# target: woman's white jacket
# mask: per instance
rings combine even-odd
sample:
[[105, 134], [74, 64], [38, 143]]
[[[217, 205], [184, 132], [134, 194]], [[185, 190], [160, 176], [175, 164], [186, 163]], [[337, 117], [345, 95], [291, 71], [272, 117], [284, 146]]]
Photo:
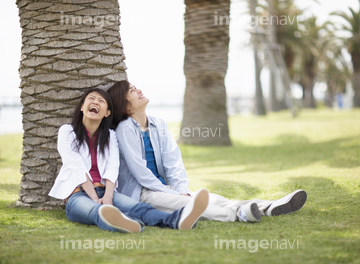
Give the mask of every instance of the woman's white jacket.
[[[83, 144], [77, 152], [74, 143], [76, 136], [71, 125], [65, 124], [60, 127], [58, 134], [57, 148], [62, 160], [62, 166], [53, 186], [49, 193], [49, 196], [60, 199], [64, 199], [68, 197], [78, 185], [80, 185], [86, 181], [86, 173], [92, 181], [92, 179], [89, 172], [91, 168], [91, 156], [87, 144]], [[97, 163], [101, 179], [101, 183], [105, 185], [105, 179], [109, 180], [115, 184], [115, 189], [117, 186], [117, 181], [119, 170], [119, 153], [118, 144], [114, 130], [109, 130], [110, 134], [109, 148], [105, 148], [105, 155], [102, 156], [98, 148], [97, 155]]]

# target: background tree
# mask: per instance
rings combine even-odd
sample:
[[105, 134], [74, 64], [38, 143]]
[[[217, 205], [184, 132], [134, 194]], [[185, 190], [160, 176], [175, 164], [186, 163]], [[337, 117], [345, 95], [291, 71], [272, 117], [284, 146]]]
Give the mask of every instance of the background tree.
[[[260, 43], [259, 38], [256, 33], [257, 32], [257, 28], [253, 27], [252, 31], [251, 41], [253, 48], [254, 63], [255, 69], [255, 114], [260, 116], [265, 115], [266, 115], [266, 110], [261, 82], [260, 76], [261, 74], [262, 64], [258, 54], [259, 52], [259, 47]], [[249, 0], [249, 13], [253, 19], [258, 16], [257, 15], [256, 10], [257, 4], [257, 0]]]
[[124, 57], [119, 32], [119, 5], [117, 0], [96, 1], [90, 0], [56, 2], [43, 0], [17, 0], [22, 31], [22, 53], [19, 72], [21, 79], [21, 99], [23, 106], [23, 153], [21, 163], [22, 178], [18, 204], [26, 206], [39, 207], [52, 207], [62, 204], [47, 195], [58, 172], [61, 162], [57, 149], [57, 131], [62, 124], [70, 122], [74, 105], [84, 89], [95, 86], [105, 88], [117, 81], [126, 79]]
[[[224, 81], [228, 65], [229, 27], [229, 22], [230, 0], [185, 0], [186, 7], [185, 18], [185, 34], [184, 38], [185, 48], [184, 71], [186, 79], [186, 88], [184, 98], [183, 120], [181, 125], [180, 142], [193, 145], [231, 145], [229, 134], [226, 104], [226, 92]], [[215, 136], [207, 134], [210, 130]]]
[[330, 23], [326, 22], [321, 25], [318, 25], [316, 16], [312, 15], [302, 22], [300, 31], [301, 37], [298, 43], [298, 59], [300, 62], [300, 66], [298, 69], [298, 73], [300, 77], [300, 83], [303, 89], [303, 107], [308, 108], [316, 108], [316, 104], [313, 92], [314, 86], [317, 79], [318, 71], [318, 65], [319, 61], [323, 61], [329, 59], [325, 54], [333, 41], [334, 37], [329, 27]]
[[345, 43], [349, 52], [351, 56], [353, 67], [353, 88], [355, 92], [353, 102], [355, 107], [360, 107], [360, 0], [359, 1], [359, 10], [357, 11], [349, 7], [350, 14], [343, 12], [334, 12], [333, 14], [343, 18], [345, 23], [345, 24], [340, 27], [340, 30], [344, 30], [350, 34], [350, 37], [345, 39]]
[[[294, 3], [294, 0], [262, 0], [260, 5], [262, 16], [268, 16], [269, 20], [264, 22], [261, 26], [267, 31], [270, 47], [266, 47], [274, 49], [280, 48], [282, 53], [287, 70], [290, 77], [293, 77], [293, 66], [296, 56], [296, 50], [299, 46], [298, 25], [299, 22], [297, 17], [301, 12]], [[270, 67], [269, 96], [269, 111], [278, 111], [287, 108], [285, 90], [282, 84], [277, 81], [280, 78], [277, 78], [281, 69]]]
[[351, 79], [352, 75], [351, 70], [351, 66], [347, 60], [345, 60], [343, 43], [337, 38], [331, 38], [325, 50], [323, 57], [320, 61], [318, 77], [319, 81], [325, 82], [327, 85], [326, 97], [325, 104], [329, 107], [333, 107], [333, 104], [335, 96], [340, 93], [345, 93], [347, 84]]
[[[278, 111], [282, 109], [282, 105], [281, 100], [284, 98], [279, 98], [277, 90], [281, 88], [280, 87], [276, 82], [276, 73], [280, 70], [275, 68], [271, 67], [270, 66], [269, 87], [269, 110], [272, 111]], [[276, 16], [275, 9], [275, 5], [277, 4], [276, 0], [267, 0], [268, 5], [267, 8], [266, 12], [270, 19], [269, 18], [270, 23], [265, 27], [268, 31], [269, 40], [268, 40], [271, 46], [272, 47], [265, 47], [268, 48], [273, 48], [275, 44], [276, 45], [278, 44], [277, 35], [277, 30], [276, 21], [271, 18]], [[285, 95], [282, 91], [281, 96]]]

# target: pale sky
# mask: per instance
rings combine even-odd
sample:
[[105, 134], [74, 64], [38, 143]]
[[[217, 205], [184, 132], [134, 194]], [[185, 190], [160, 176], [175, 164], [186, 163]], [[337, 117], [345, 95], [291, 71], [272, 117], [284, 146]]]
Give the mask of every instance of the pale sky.
[[[120, 31], [128, 68], [127, 72], [130, 81], [143, 90], [148, 97], [156, 97], [161, 100], [173, 97], [181, 98], [184, 92], [185, 82], [183, 70], [184, 46], [183, 42], [184, 24], [183, 17], [185, 8], [183, 0], [156, 0], [152, 1], [144, 0], [120, 0], [121, 24]], [[244, 31], [247, 21], [243, 14], [246, 10], [246, 2], [242, 1], [232, 4], [231, 11], [230, 37], [229, 66], [226, 81], [228, 95], [236, 95], [240, 94], [247, 95], [252, 94], [254, 87], [254, 74], [251, 48], [245, 46], [249, 39], [248, 34]], [[0, 47], [0, 96], [9, 95], [20, 95], [19, 87], [20, 81], [18, 72], [21, 44], [21, 32], [17, 8], [14, 1], [2, 0], [0, 4], [0, 32], [1, 36]], [[336, 10], [346, 10], [349, 6], [357, 9], [359, 4], [358, 0], [319, 0], [321, 5], [317, 4], [310, 0], [299, 0], [295, 3], [301, 8], [307, 7], [324, 21], [328, 18], [329, 13]]]

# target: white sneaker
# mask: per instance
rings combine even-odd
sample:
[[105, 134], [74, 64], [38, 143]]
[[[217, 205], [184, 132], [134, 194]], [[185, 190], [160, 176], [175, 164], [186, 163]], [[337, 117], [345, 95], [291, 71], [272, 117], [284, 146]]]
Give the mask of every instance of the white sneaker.
[[196, 192], [196, 193], [192, 198], [190, 202], [184, 207], [183, 207], [180, 218], [178, 224], [178, 229], [181, 230], [188, 230], [192, 228], [195, 224], [201, 215], [206, 209], [208, 205], [209, 199], [209, 192], [205, 189], [201, 189]]
[[268, 216], [277, 216], [279, 215], [291, 213], [300, 210], [304, 205], [307, 199], [307, 195], [305, 191], [303, 190], [298, 190], [291, 193], [278, 200], [274, 201], [266, 211], [265, 214]]
[[102, 221], [106, 223], [107, 225], [112, 227], [122, 232], [130, 233], [134, 233], [141, 232], [141, 227], [140, 223], [136, 221], [131, 219], [125, 215], [116, 207], [112, 205], [101, 205], [99, 211], [99, 215]]
[[241, 206], [237, 213], [238, 218], [239, 216], [239, 221], [244, 222], [259, 222], [261, 219], [261, 214], [256, 203], [248, 203], [242, 206]]

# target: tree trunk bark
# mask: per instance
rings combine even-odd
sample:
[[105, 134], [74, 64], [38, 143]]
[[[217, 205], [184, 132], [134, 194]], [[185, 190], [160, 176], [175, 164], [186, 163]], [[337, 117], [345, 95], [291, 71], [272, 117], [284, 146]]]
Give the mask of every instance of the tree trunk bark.
[[305, 78], [304, 82], [304, 86], [303, 103], [304, 108], [316, 108], [316, 104], [315, 99], [313, 93], [313, 89], [315, 82], [315, 77], [316, 75], [314, 67], [315, 67], [315, 58], [313, 57], [306, 61], [304, 69]]
[[180, 141], [181, 143], [193, 145], [231, 145], [229, 134], [226, 104], [226, 92], [224, 81], [228, 64], [229, 22], [230, 0], [186, 0], [185, 27], [185, 36], [184, 38], [185, 48], [184, 71], [186, 79], [186, 87], [184, 99], [183, 121], [181, 126]]
[[353, 104], [354, 107], [360, 107], [360, 54], [356, 53], [353, 53], [351, 54], [354, 72], [353, 75], [353, 83], [352, 81], [354, 93]]
[[[269, 87], [269, 110], [272, 112], [280, 111], [280, 110], [284, 109], [285, 100], [285, 96], [282, 96], [282, 98], [278, 99], [278, 95], [280, 92], [276, 89], [281, 89], [276, 82], [276, 72], [278, 69], [271, 67], [270, 66]], [[272, 49], [272, 43], [278, 43], [277, 34], [276, 23], [274, 7], [274, 1], [276, 0], [267, 0], [268, 4], [269, 20], [269, 42]]]
[[[260, 74], [261, 76], [261, 63], [258, 56], [258, 38], [256, 35], [252, 35], [252, 41], [254, 58], [255, 74], [255, 114], [259, 116], [264, 116], [266, 115], [266, 111], [261, 83]], [[252, 17], [256, 17], [256, 12], [257, 0], [249, 0], [250, 14]]]
[[119, 5], [117, 0], [98, 1], [92, 0], [62, 1], [67, 3], [32, 0], [17, 0], [22, 31], [22, 55], [19, 69], [21, 81], [21, 99], [23, 106], [23, 153], [21, 163], [21, 172], [23, 176], [20, 184], [21, 188], [17, 204], [25, 206], [48, 208], [63, 205], [58, 200], [52, 199], [47, 195], [57, 175], [62, 161], [57, 151], [57, 133], [60, 126], [71, 121], [73, 109], [84, 89], [96, 86], [104, 89], [110, 86], [115, 82], [126, 79], [124, 57], [119, 32]]
[[316, 105], [315, 100], [313, 94], [313, 84], [309, 81], [306, 85], [304, 90], [302, 91], [304, 92], [303, 99], [303, 107], [306, 108], [316, 108]]
[[[273, 112], [275, 111], [279, 111], [280, 109], [277, 98], [276, 97], [276, 90], [275, 75], [274, 70], [271, 66], [270, 68], [269, 85], [269, 110]], [[268, 4], [268, 9], [270, 21], [269, 26], [269, 41], [270, 45], [273, 43], [277, 43], [276, 34], [276, 30], [275, 26], [272, 21], [272, 17], [274, 14], [274, 4], [273, 0], [267, 0]]]
[[259, 116], [265, 116], [266, 114], [266, 109], [265, 107], [263, 94], [260, 76], [261, 72], [260, 62], [258, 56], [258, 52], [255, 46], [253, 50], [254, 54], [255, 74], [256, 87], [255, 88], [255, 114]]
[[355, 94], [354, 92], [353, 105], [355, 107], [360, 107], [360, 70], [358, 71], [354, 71], [353, 76], [353, 87]]

